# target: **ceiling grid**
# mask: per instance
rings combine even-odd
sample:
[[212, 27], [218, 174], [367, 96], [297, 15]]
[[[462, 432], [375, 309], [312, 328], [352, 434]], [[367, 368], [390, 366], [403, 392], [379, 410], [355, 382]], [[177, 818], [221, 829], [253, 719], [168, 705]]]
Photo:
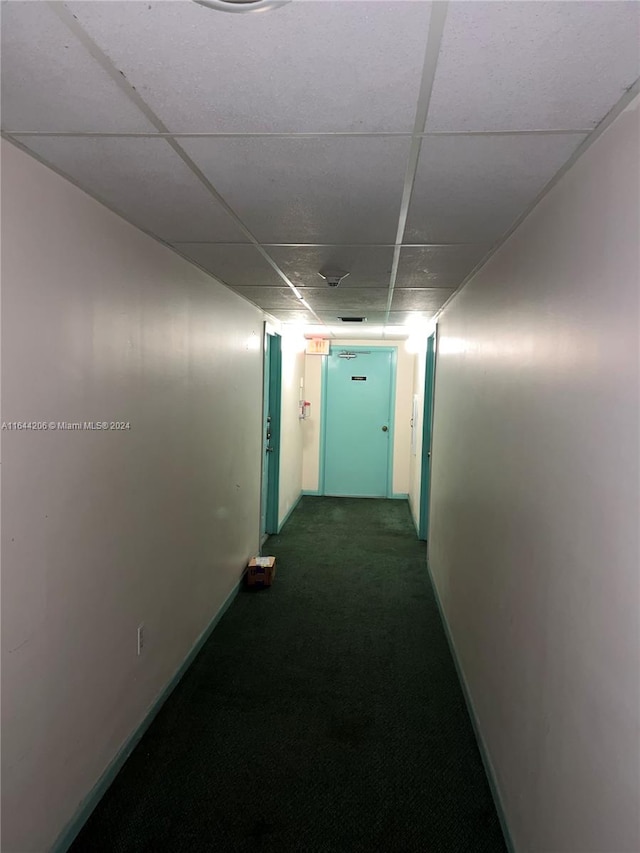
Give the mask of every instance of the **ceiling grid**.
[[[286, 139], [344, 138], [358, 139], [363, 138], [422, 138], [455, 137], [459, 136], [476, 137], [525, 136], [553, 136], [569, 134], [589, 134], [592, 128], [579, 128], [577, 129], [547, 130], [536, 129], [501, 131], [441, 131], [416, 133], [404, 132], [338, 132], [291, 133], [207, 132], [106, 132], [84, 131], [32, 131], [16, 129], [11, 130], [12, 135], [24, 137], [71, 137], [90, 138], [94, 137], [105, 138], [154, 138], [193, 139], [203, 138], [216, 139], [241, 139], [245, 138]], [[57, 0], [47, 0], [47, 2], [57, 2]], [[20, 0], [11, 0], [11, 2], [20, 2]], [[24, 0], [31, 2], [35, 0]]]
[[425, 129], [440, 50], [448, 8], [448, 0], [436, 0], [432, 3], [421, 83], [416, 110], [414, 129], [405, 176], [392, 264], [387, 305], [387, 318], [391, 309], [408, 214], [412, 196], [417, 168], [422, 145], [422, 135]]
[[65, 6], [57, 0], [47, 0], [52, 10], [66, 25], [128, 97], [157, 129], [170, 146], [221, 206], [278, 275], [291, 290], [298, 300], [319, 320], [320, 319], [306, 302], [301, 294], [275, 263], [239, 217], [195, 163], [169, 133], [168, 129], [155, 114], [136, 90], [96, 44], [79, 24], [76, 16], [69, 12]]
[[[291, 3], [264, 15], [224, 15], [183, 0], [164, 2], [17, 0], [2, 4], [2, 133], [90, 194], [275, 317], [331, 328], [341, 313], [366, 316], [371, 333], [406, 325], [407, 320], [433, 318], [604, 126], [603, 119], [640, 77], [640, 3], [636, 0], [519, 3], [452, 0], [329, 0]], [[337, 289], [324, 286], [317, 273], [334, 267], [351, 273]]]

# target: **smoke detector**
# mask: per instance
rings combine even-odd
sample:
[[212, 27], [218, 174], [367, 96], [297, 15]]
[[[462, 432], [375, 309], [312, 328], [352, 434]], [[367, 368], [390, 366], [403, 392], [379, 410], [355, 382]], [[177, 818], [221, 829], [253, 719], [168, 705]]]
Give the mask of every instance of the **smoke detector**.
[[255, 11], [265, 11], [276, 8], [290, 2], [290, 0], [193, 0], [196, 4], [212, 9], [226, 12], [245, 13]]
[[342, 270], [326, 270], [317, 272], [326, 282], [329, 287], [337, 287], [344, 278], [351, 274], [350, 273]]

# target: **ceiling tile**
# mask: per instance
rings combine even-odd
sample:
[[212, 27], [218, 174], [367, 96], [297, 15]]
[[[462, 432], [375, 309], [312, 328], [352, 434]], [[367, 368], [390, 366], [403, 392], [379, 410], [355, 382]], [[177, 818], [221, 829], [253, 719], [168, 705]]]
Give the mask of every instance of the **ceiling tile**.
[[339, 313], [347, 310], [356, 314], [372, 310], [385, 310], [388, 299], [388, 288], [359, 288], [343, 289], [342, 287], [332, 288], [326, 286], [322, 288], [299, 288], [302, 294], [314, 311], [323, 310], [333, 310]]
[[431, 289], [421, 288], [413, 289], [406, 288], [399, 290], [395, 290], [391, 307], [392, 311], [403, 311], [434, 312], [440, 308], [455, 291], [455, 288], [447, 289], [443, 288]]
[[349, 272], [349, 276], [341, 282], [340, 288], [367, 287], [388, 287], [393, 259], [393, 247], [378, 247], [334, 246], [312, 247], [303, 246], [287, 247], [267, 246], [267, 251], [285, 273], [296, 286], [322, 286], [323, 282], [317, 273], [321, 270], [339, 270]]
[[241, 15], [223, 14], [189, 3], [81, 2], [68, 4], [84, 28], [128, 78], [170, 130], [203, 132], [408, 131], [412, 129], [428, 30], [429, 2], [398, 3], [373, 0], [359, 3], [332, 2], [292, 3], [272, 14]]
[[[372, 311], [366, 312], [366, 322], [363, 324], [337, 324], [344, 326], [345, 329], [356, 328], [369, 328], [374, 325], [384, 324], [392, 326], [404, 326], [408, 321], [423, 320], [428, 320], [433, 317], [437, 309], [427, 311], [397, 310], [389, 312], [388, 316], [386, 311]], [[324, 311], [318, 311], [318, 316], [326, 323], [332, 326], [336, 325], [336, 320], [335, 313]]]
[[144, 132], [153, 130], [152, 126], [49, 7], [45, 2], [26, 2], [2, 3], [1, 51], [2, 127], [8, 131], [77, 131]]
[[282, 309], [288, 311], [296, 311], [300, 310], [300, 302], [296, 297], [292, 290], [286, 286], [280, 287], [272, 287], [250, 286], [248, 287], [238, 287], [234, 289], [237, 293], [257, 305], [267, 310], [275, 310]]
[[280, 309], [274, 309], [271, 313], [282, 322], [294, 324], [311, 324], [318, 323], [314, 315], [307, 311], [291, 311]]
[[471, 130], [586, 129], [595, 126], [640, 74], [640, 3], [630, 2], [504, 2], [450, 2], [430, 106], [427, 131]]
[[[362, 327], [369, 326], [376, 324], [384, 323], [386, 316], [386, 311], [362, 311], [353, 313], [353, 316], [366, 316], [366, 324], [362, 324]], [[321, 310], [315, 311], [322, 321], [331, 325], [336, 325], [337, 315], [336, 311]], [[360, 324], [343, 323], [345, 329], [358, 328]]]
[[402, 326], [408, 324], [414, 324], [417, 320], [424, 322], [431, 320], [436, 315], [436, 309], [429, 311], [393, 311], [389, 312], [387, 323], [390, 326]]
[[298, 139], [249, 138], [239, 139], [182, 139], [180, 143], [260, 242], [363, 243], [394, 242], [409, 144], [406, 138], [334, 138]]
[[335, 317], [330, 314], [319, 312], [319, 316], [323, 322], [339, 338], [364, 338], [373, 334], [380, 334], [382, 327], [391, 333], [397, 335], [404, 329], [404, 338], [408, 334], [407, 326], [419, 320], [425, 323], [433, 319], [436, 310], [428, 312], [402, 311], [390, 312], [388, 316], [386, 312], [368, 312], [365, 323], [343, 323], [336, 321]]
[[84, 189], [121, 213], [126, 219], [169, 242], [196, 240], [244, 241], [244, 236], [232, 220], [164, 140], [143, 138], [113, 138], [23, 137], [21, 142], [55, 168], [66, 174]]
[[423, 142], [405, 234], [405, 242], [438, 243], [443, 242], [492, 243], [500, 237], [535, 198], [585, 137], [579, 133], [546, 136], [519, 135], [490, 137], [478, 136], [428, 137]]
[[282, 287], [284, 282], [262, 256], [255, 247], [249, 244], [238, 245], [202, 243], [173, 243], [176, 249], [203, 267], [232, 288], [254, 286]]
[[490, 244], [457, 244], [459, 245], [439, 246], [402, 247], [395, 288], [445, 288], [456, 287], [481, 259], [486, 255], [490, 248]]

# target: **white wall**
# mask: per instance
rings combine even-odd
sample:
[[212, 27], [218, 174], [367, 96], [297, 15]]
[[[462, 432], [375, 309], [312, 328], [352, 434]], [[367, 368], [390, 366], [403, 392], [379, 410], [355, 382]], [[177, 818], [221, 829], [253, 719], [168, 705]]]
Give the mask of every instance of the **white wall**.
[[636, 853], [640, 848], [639, 804], [640, 688], [640, 583], [638, 534], [639, 500], [639, 168], [640, 137], [637, 100], [578, 161], [448, 307], [441, 318], [435, 401], [430, 565], [497, 780], [516, 850], [536, 853]]
[[[3, 851], [46, 851], [155, 700], [235, 586], [248, 558], [258, 547], [260, 484], [263, 313], [190, 264], [140, 232], [24, 153], [2, 142], [3, 421], [127, 421], [132, 428], [119, 432], [3, 431], [2, 621]], [[145, 622], [145, 648], [142, 657], [136, 655], [137, 625]], [[296, 492], [288, 481], [289, 463], [284, 459], [283, 495]]]
[[[393, 462], [393, 494], [407, 494], [409, 489], [410, 452], [410, 420], [411, 416], [414, 361], [414, 356], [407, 352], [404, 342], [381, 340], [336, 340], [331, 341], [332, 346], [342, 347], [365, 346], [371, 349], [377, 347], [388, 347], [397, 349], [396, 400], [395, 411]], [[320, 431], [322, 402], [321, 391], [321, 378], [324, 356], [307, 355], [305, 362], [305, 399], [311, 402], [310, 418], [304, 422], [302, 487], [304, 491], [317, 491], [319, 487]]]
[[305, 352], [306, 342], [299, 327], [282, 324], [282, 396], [281, 419], [281, 443], [279, 509], [278, 517], [280, 525], [300, 497], [302, 486], [303, 423], [299, 417], [299, 403], [304, 397]]

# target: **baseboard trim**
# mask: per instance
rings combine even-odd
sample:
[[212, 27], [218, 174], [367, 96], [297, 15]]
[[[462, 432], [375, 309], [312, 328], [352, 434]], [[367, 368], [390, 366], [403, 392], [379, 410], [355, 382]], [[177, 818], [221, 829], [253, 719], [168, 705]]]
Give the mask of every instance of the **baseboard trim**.
[[305, 492], [301, 492], [291, 506], [278, 526], [278, 534], [280, 532], [288, 520], [291, 515], [297, 507], [304, 493]]
[[464, 697], [493, 799], [507, 848], [510, 853], [517, 853], [508, 826], [499, 788], [497, 784], [495, 771], [478, 724], [478, 720], [464, 674], [462, 670], [447, 620], [443, 610], [429, 562], [427, 560], [427, 569], [439, 613]]
[[[302, 490], [301, 496], [325, 496], [320, 490]], [[408, 493], [392, 493], [387, 499], [408, 500]], [[386, 499], [379, 496], [355, 496], [343, 495], [339, 497], [356, 497], [373, 498]]]
[[[408, 496], [408, 500], [411, 517], [415, 528], [418, 539], [420, 539], [420, 527], [418, 519], [415, 513], [413, 504], [410, 498]], [[425, 539], [420, 541], [426, 541]]]
[[58, 837], [51, 849], [50, 853], [66, 853], [84, 825], [151, 724], [163, 705], [180, 681], [237, 595], [241, 583], [239, 579], [211, 621], [201, 634], [184, 660], [147, 712], [143, 720], [125, 742], [89, 793], [81, 802], [76, 812]]

